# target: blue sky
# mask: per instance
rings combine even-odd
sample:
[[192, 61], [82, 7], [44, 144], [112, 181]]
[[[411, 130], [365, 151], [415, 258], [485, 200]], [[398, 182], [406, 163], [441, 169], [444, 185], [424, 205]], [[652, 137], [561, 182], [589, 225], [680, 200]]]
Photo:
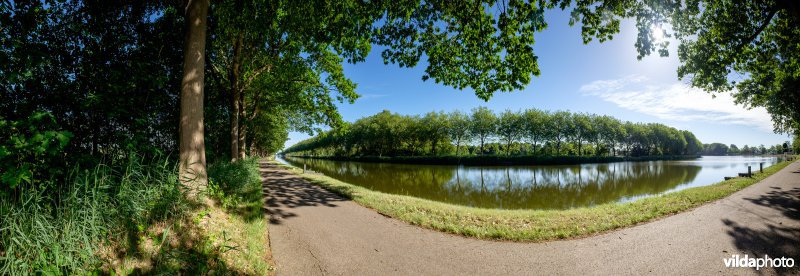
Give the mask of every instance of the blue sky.
[[[718, 142], [740, 146], [764, 144], [768, 147], [789, 140], [789, 136], [773, 134], [769, 115], [761, 108], [749, 110], [734, 104], [729, 94], [718, 94], [715, 99], [703, 91], [691, 88], [677, 78], [676, 69], [679, 64], [674, 41], [670, 47], [670, 57], [664, 58], [654, 55], [637, 60], [634, 46], [636, 31], [633, 20], [623, 22], [621, 31], [613, 40], [602, 43], [594, 41], [587, 45], [583, 45], [579, 26], [569, 27], [569, 13], [561, 11], [549, 11], [545, 14], [549, 28], [535, 35], [534, 52], [539, 57], [540, 77], [534, 77], [525, 90], [496, 93], [487, 103], [480, 99], [469, 89], [460, 90], [420, 79], [427, 64], [423, 61], [414, 68], [400, 68], [394, 64], [384, 65], [380, 55], [380, 48], [375, 47], [365, 62], [345, 65], [345, 74], [358, 84], [357, 92], [362, 96], [353, 104], [337, 104], [344, 120], [351, 122], [387, 109], [400, 114], [422, 114], [432, 111], [446, 111], [461, 110], [467, 112], [475, 107], [485, 106], [498, 112], [508, 109], [515, 110], [534, 108], [545, 110], [566, 110], [607, 115], [634, 122], [656, 122], [691, 131], [704, 143]], [[285, 146], [289, 146], [309, 137], [306, 133], [291, 132]]]

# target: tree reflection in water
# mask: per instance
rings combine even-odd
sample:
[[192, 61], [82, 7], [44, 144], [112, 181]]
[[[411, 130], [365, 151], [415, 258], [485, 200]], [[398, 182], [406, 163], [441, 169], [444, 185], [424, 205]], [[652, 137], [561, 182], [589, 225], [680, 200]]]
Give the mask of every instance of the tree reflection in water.
[[[300, 167], [304, 164], [311, 169], [342, 181], [386, 193], [406, 195], [454, 204], [487, 208], [514, 209], [566, 209], [615, 202], [656, 195], [679, 188], [711, 184], [715, 182], [706, 177], [700, 179], [709, 183], [694, 183], [701, 171], [735, 170], [741, 168], [742, 160], [700, 159], [696, 161], [670, 161], [628, 162], [555, 166], [477, 166], [421, 165], [354, 162], [299, 158], [285, 158], [288, 163]], [[758, 162], [751, 161], [745, 165], [754, 165], [758, 169]]]

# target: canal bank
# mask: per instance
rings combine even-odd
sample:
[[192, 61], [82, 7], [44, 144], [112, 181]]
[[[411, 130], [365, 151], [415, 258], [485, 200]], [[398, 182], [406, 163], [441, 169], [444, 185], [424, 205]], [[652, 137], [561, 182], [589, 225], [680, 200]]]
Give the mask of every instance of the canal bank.
[[[362, 207], [352, 201], [311, 184], [306, 180], [272, 164], [262, 164], [262, 171], [268, 193], [267, 204], [273, 225], [270, 233], [274, 255], [279, 273], [298, 274], [515, 274], [574, 274], [581, 271], [591, 271], [602, 274], [750, 274], [756, 271], [743, 268], [728, 271], [723, 264], [723, 258], [730, 258], [732, 254], [768, 254], [772, 256], [796, 256], [800, 224], [791, 206], [796, 206], [800, 189], [800, 174], [792, 173], [800, 170], [800, 164], [780, 163], [753, 180], [764, 180], [746, 189], [748, 179], [708, 186], [720, 191], [738, 187], [743, 190], [729, 197], [683, 213], [618, 231], [608, 232], [588, 238], [539, 243], [516, 243], [484, 241], [456, 236], [412, 226]], [[690, 201], [698, 191], [672, 193], [674, 201]], [[356, 186], [339, 186], [340, 192], [354, 193], [356, 201], [365, 196]], [[540, 212], [532, 212], [529, 226], [534, 227], [543, 222], [535, 217], [545, 215]], [[775, 172], [786, 165], [790, 166], [767, 179], [766, 174]], [[575, 227], [582, 217], [574, 216], [570, 218]], [[398, 208], [408, 208], [402, 202], [396, 201]], [[480, 211], [476, 207], [468, 211]]]
[[728, 176], [747, 171], [748, 167], [768, 167], [779, 161], [777, 157], [705, 156], [690, 160], [633, 161], [625, 162], [536, 166], [527, 165], [505, 166], [470, 166], [379, 163], [300, 158], [286, 158], [278, 160], [297, 167], [315, 171], [337, 180], [387, 194], [404, 195], [461, 206], [491, 209], [525, 210], [561, 210], [594, 206], [609, 203], [622, 203], [682, 190], [716, 183]]
[[[574, 208], [563, 210], [509, 210], [467, 207], [409, 196], [384, 193], [348, 183], [317, 173], [299, 175], [307, 181], [335, 192], [381, 214], [415, 225], [448, 233], [483, 239], [525, 241], [541, 241], [579, 237], [638, 224], [684, 211], [727, 196], [751, 185], [782, 169], [791, 162], [785, 161], [766, 168], [764, 173], [754, 174], [752, 178], [736, 178], [701, 187], [696, 187], [624, 203], [608, 203], [587, 207]], [[301, 170], [294, 168], [290, 172], [301, 173]]]

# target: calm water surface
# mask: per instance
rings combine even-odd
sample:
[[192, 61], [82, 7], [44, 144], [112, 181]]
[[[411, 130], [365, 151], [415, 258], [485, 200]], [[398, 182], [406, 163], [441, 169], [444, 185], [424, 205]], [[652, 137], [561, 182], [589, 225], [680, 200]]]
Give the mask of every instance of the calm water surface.
[[622, 162], [615, 163], [549, 166], [479, 166], [419, 165], [354, 162], [299, 158], [284, 158], [283, 162], [302, 168], [304, 163], [310, 169], [342, 181], [382, 192], [405, 195], [466, 206], [505, 209], [565, 209], [588, 206], [612, 202], [624, 202], [694, 187], [709, 185], [723, 180], [724, 176], [733, 176], [740, 172], [747, 172], [747, 166], [752, 166], [754, 172], [758, 171], [760, 162], [766, 167], [777, 163], [777, 157], [744, 157], [740, 156], [720, 157], [707, 156], [698, 159], [682, 161]]

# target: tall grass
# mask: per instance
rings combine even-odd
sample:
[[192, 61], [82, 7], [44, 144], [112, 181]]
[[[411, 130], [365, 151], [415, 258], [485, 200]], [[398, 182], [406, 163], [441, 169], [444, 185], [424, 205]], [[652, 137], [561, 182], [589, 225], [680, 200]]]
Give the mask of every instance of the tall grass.
[[144, 162], [134, 154], [129, 159], [97, 165], [90, 170], [75, 169], [63, 182], [53, 181], [23, 187], [22, 191], [13, 196], [7, 195], [0, 199], [0, 275], [38, 274], [81, 274], [98, 270], [102, 262], [96, 254], [98, 247], [112, 239], [133, 239], [151, 223], [182, 213], [188, 206], [181, 192], [175, 166], [164, 158]]
[[210, 181], [209, 186], [209, 195], [221, 203], [223, 207], [236, 214], [238, 214], [248, 220], [256, 218], [263, 215], [262, 206], [262, 190], [261, 181], [258, 169], [257, 159], [253, 158], [249, 158], [234, 162], [221, 162], [215, 163], [209, 166], [208, 173]]

